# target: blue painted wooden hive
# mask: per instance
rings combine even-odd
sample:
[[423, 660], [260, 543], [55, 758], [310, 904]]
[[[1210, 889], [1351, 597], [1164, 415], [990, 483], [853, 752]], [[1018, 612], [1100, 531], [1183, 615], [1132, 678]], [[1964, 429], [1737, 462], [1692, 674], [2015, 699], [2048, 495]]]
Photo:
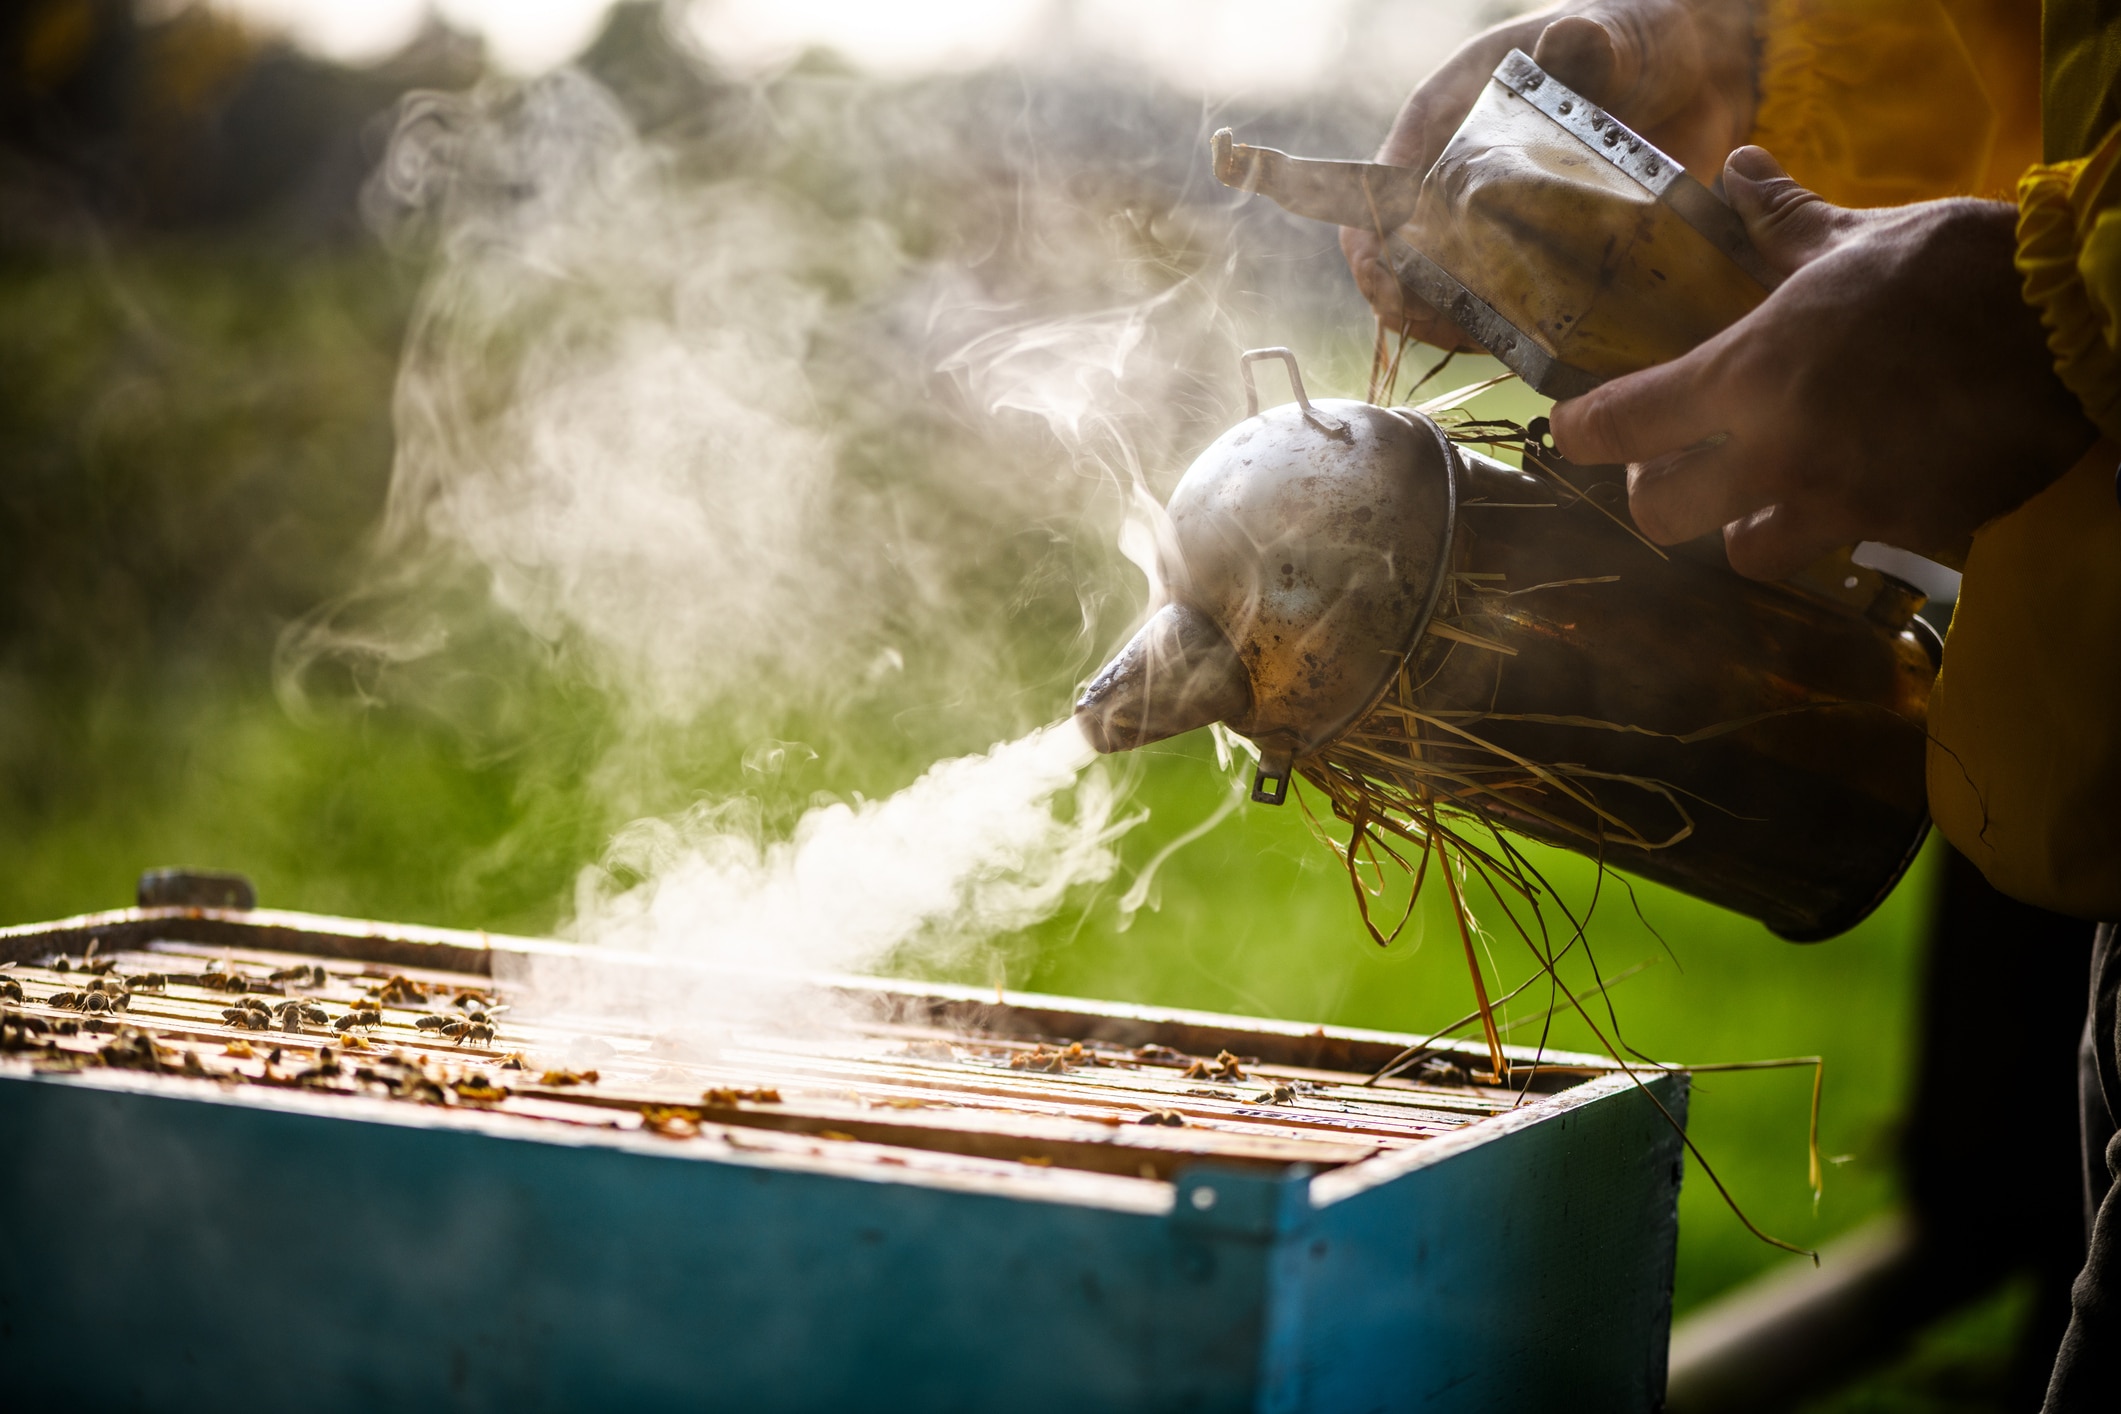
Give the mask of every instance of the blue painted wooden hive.
[[[563, 945], [262, 911], [145, 908], [0, 932], [0, 1142], [0, 1384], [10, 1408], [220, 1410], [257, 1400], [314, 1411], [420, 1409], [1642, 1411], [1662, 1403], [1680, 1164], [1679, 1136], [1641, 1088], [1596, 1058], [1547, 1055], [1523, 1099], [1470, 1077], [1483, 1057], [1442, 1048], [1412, 1078], [1361, 1084], [1413, 1037], [908, 983], [842, 980], [825, 987], [840, 1024], [805, 1038], [761, 1032], [698, 1051], [641, 1030], [502, 1013], [513, 971], [570, 955]], [[1664, 1072], [1649, 1089], [1683, 1120], [1685, 1076]]]

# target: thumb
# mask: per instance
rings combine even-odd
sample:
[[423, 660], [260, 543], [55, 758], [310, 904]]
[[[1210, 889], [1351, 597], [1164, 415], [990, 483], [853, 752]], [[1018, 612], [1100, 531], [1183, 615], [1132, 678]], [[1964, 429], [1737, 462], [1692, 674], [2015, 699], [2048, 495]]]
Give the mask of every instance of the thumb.
[[1637, 129], [1656, 126], [1695, 99], [1704, 77], [1704, 62], [1699, 35], [1685, 5], [1671, 0], [1650, 0], [1624, 5], [1593, 1], [1577, 13], [1560, 16], [1547, 25], [1534, 47], [1533, 60], [1565, 84]]
[[1790, 275], [1834, 245], [1849, 225], [1855, 213], [1833, 205], [1797, 183], [1765, 149], [1749, 145], [1734, 150], [1725, 161], [1723, 181], [1730, 203], [1745, 223], [1750, 238], [1769, 267], [1782, 276]]

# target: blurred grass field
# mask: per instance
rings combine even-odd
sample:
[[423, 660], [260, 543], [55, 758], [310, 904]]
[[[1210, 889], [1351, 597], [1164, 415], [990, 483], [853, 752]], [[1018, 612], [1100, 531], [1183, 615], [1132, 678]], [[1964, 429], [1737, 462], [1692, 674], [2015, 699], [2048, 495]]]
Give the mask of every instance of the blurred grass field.
[[[15, 259], [0, 270], [0, 441], [7, 454], [5, 650], [0, 669], [0, 922], [30, 921], [126, 904], [140, 868], [180, 864], [245, 870], [270, 906], [535, 934], [563, 919], [575, 871], [597, 857], [617, 820], [589, 803], [600, 738], [594, 707], [555, 697], [534, 736], [503, 749], [471, 744], [443, 721], [386, 703], [299, 718], [276, 695], [270, 656], [279, 627], [346, 583], [389, 481], [391, 373], [412, 283], [374, 252], [257, 264], [179, 248], [144, 256]], [[1703, 1077], [1695, 1086], [1691, 1133], [1758, 1225], [1803, 1247], [1826, 1241], [1894, 1202], [1896, 1122], [1906, 1102], [1912, 1001], [1935, 861], [1927, 856], [1882, 909], [1853, 933], [1819, 946], [1785, 945], [1754, 924], [1651, 885], [1603, 892], [1589, 937], [1606, 976], [1628, 1042], [1656, 1057], [1687, 1062], [1824, 1054], [1826, 1195], [1815, 1207], [1805, 1182], [1808, 1070]], [[1299, 809], [1245, 806], [1162, 863], [1146, 907], [1124, 925], [1116, 904], [1136, 869], [1216, 811], [1231, 787], [1204, 740], [1149, 750], [1132, 767], [1132, 804], [1149, 815], [1121, 844], [1128, 871], [1020, 943], [1006, 980], [1036, 990], [1426, 1033], [1471, 1008], [1465, 965], [1438, 891], [1388, 952], [1366, 939], [1339, 863]], [[1787, 1258], [1749, 1236], [1695, 1171], [1682, 1195], [1679, 1312]], [[733, 764], [748, 742], [716, 740], [711, 729], [673, 745], [663, 805], [744, 780]], [[853, 765], [822, 763], [821, 787], [888, 791], [919, 772], [931, 744], [906, 734]], [[1950, 1363], [2008, 1340], [2010, 1310], [2000, 1306], [1927, 1358]], [[1590, 865], [1543, 850], [1534, 856], [1573, 904], [1590, 898]], [[1531, 972], [1528, 953], [1497, 931], [1491, 973], [1512, 986]], [[1544, 1001], [1536, 988], [1508, 1008], [1512, 1042], [1535, 1041]], [[1959, 1408], [1893, 1389], [1853, 1408]], [[1551, 1045], [1597, 1049], [1578, 1021], [1556, 1017]]]

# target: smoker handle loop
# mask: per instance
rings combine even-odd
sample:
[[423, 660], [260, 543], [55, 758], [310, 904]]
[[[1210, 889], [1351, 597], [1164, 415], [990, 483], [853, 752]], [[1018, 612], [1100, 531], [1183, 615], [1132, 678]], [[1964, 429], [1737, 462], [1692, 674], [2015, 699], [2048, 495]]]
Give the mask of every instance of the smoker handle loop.
[[1289, 348], [1282, 346], [1246, 350], [1239, 356], [1240, 370], [1246, 396], [1248, 416], [1257, 416], [1261, 408], [1251, 365], [1256, 361], [1271, 358], [1278, 358], [1285, 363], [1296, 401], [1307, 415], [1314, 411], [1306, 394], [1296, 357]]
[[1285, 345], [1248, 350], [1242, 353], [1239, 359], [1241, 377], [1245, 391], [1248, 417], [1257, 417], [1260, 411], [1259, 397], [1252, 370], [1254, 361], [1277, 357], [1285, 364], [1295, 398], [1305, 420], [1331, 436], [1347, 439], [1347, 425], [1339, 419], [1314, 407], [1307, 396], [1296, 357]]

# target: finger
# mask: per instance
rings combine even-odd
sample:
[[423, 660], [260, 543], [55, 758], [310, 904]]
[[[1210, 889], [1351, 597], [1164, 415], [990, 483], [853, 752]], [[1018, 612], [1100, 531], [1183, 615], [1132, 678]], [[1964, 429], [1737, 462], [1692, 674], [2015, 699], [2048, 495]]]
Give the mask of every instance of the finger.
[[1400, 282], [1382, 260], [1383, 247], [1374, 231], [1344, 227], [1339, 234], [1345, 260], [1359, 290], [1375, 312], [1391, 329], [1401, 328], [1406, 312]]
[[1614, 35], [1605, 25], [1585, 15], [1569, 15], [1553, 20], [1541, 34], [1533, 52], [1534, 61], [1550, 74], [1594, 102], [1606, 107], [1619, 59]]
[[1710, 391], [1707, 345], [1678, 359], [1610, 381], [1576, 398], [1554, 405], [1549, 422], [1558, 448], [1567, 459], [1584, 465], [1645, 462], [1689, 447], [1726, 428], [1727, 422]]
[[1760, 508], [1772, 498], [1757, 456], [1749, 458], [1721, 434], [1694, 448], [1629, 467], [1629, 511], [1644, 534], [1659, 544], [1676, 544], [1711, 533]]
[[1425, 172], [1459, 127], [1466, 114], [1487, 85], [1495, 68], [1512, 49], [1532, 49], [1546, 23], [1541, 17], [1505, 23], [1470, 38], [1410, 94], [1374, 160], [1390, 165], [1407, 166]]
[[1470, 350], [1474, 347], [1456, 323], [1402, 283], [1373, 232], [1357, 228], [1342, 228], [1341, 243], [1352, 277], [1386, 330], [1444, 350]]
[[1723, 529], [1727, 556], [1734, 571], [1757, 580], [1781, 580], [1795, 575], [1832, 550], [1861, 538], [1836, 515], [1798, 509], [1791, 504], [1778, 503], [1762, 507], [1732, 521]]
[[1656, 125], [1694, 100], [1703, 80], [1704, 60], [1698, 32], [1687, 8], [1674, 0], [1632, 0], [1628, 3], [1592, 3], [1576, 14], [1560, 17], [1545, 27], [1533, 52], [1535, 62], [1569, 86], [1638, 128]]
[[1746, 223], [1748, 234], [1770, 268], [1785, 277], [1831, 248], [1849, 229], [1856, 214], [1834, 206], [1794, 181], [1766, 149], [1749, 145], [1734, 150], [1725, 162], [1723, 181], [1732, 207]]

